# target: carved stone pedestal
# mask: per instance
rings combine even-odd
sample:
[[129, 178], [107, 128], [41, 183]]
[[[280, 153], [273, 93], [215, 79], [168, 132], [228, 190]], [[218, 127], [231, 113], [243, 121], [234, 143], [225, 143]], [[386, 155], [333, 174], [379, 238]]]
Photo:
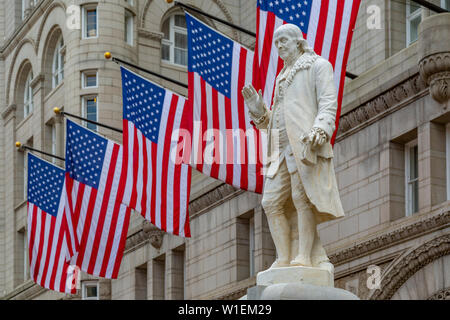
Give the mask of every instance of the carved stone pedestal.
[[247, 294], [242, 300], [359, 300], [358, 297], [348, 291], [339, 288], [319, 286], [298, 282], [296, 283], [292, 283], [276, 284], [268, 286], [256, 286], [248, 289]]
[[283, 283], [298, 283], [309, 284], [319, 286], [323, 286], [334, 287], [334, 276], [330, 271], [318, 268], [310, 267], [292, 266], [294, 267], [272, 268], [257, 274], [257, 285], [266, 286]]
[[258, 273], [257, 278], [257, 285], [248, 289], [247, 294], [241, 300], [360, 300], [357, 296], [343, 289], [334, 288], [334, 274], [329, 270], [310, 267], [285, 267], [283, 268], [274, 268]]

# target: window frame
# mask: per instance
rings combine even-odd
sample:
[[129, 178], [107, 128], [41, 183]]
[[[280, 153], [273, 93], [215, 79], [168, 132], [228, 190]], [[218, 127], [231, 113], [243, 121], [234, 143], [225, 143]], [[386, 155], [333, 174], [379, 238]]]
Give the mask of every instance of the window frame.
[[[187, 68], [187, 60], [186, 65], [180, 64], [175, 62], [175, 33], [179, 33], [187, 36], [187, 27], [185, 28], [175, 25], [175, 17], [180, 16], [185, 17], [179, 13], [175, 13], [169, 17], [164, 20], [163, 24], [169, 20], [169, 39], [161, 38], [161, 61], [178, 66], [185, 67]], [[169, 60], [164, 59], [162, 56], [162, 49], [163, 45], [169, 46]], [[183, 50], [188, 52], [188, 46], [186, 46], [186, 49], [182, 48], [177, 48]]]
[[[88, 118], [87, 105], [87, 101], [90, 100], [95, 99], [96, 113], [96, 119], [92, 121], [94, 121], [98, 122], [99, 115], [98, 100], [98, 95], [94, 94], [90, 95], [87, 95], [82, 97], [82, 117], [87, 118]], [[91, 124], [85, 121], [83, 121], [83, 125], [87, 128], [96, 132], [98, 132], [98, 125]], [[90, 128], [89, 125], [91, 125], [95, 126], [95, 130], [94, 128]]]
[[[82, 39], [93, 39], [98, 38], [99, 31], [98, 18], [98, 5], [96, 4], [87, 4], [89, 5], [84, 5], [82, 8]], [[96, 35], [94, 36], [89, 36], [88, 34], [87, 15], [88, 11], [92, 10], [95, 9], [96, 14], [96, 18], [95, 27]]]
[[[416, 161], [417, 169], [417, 177], [411, 179], [410, 175], [411, 171], [411, 149], [418, 147], [418, 139], [415, 139], [405, 144], [405, 216], [411, 216], [419, 211], [419, 188], [418, 184], [419, 180], [419, 168], [418, 159], [419, 157], [417, 152], [417, 163]], [[417, 207], [415, 211], [414, 209], [415, 200], [413, 197], [413, 190], [409, 187], [417, 181]]]
[[250, 254], [249, 261], [249, 269], [250, 267], [249, 273], [250, 277], [252, 277], [256, 274], [255, 269], [255, 220], [253, 215], [249, 220], [249, 256]]
[[[87, 89], [98, 88], [99, 83], [98, 76], [98, 70], [85, 70], [83, 72], [82, 70], [82, 75], [81, 79], [82, 81], [82, 89]], [[87, 76], [91, 76], [94, 75], [95, 73], [96, 81], [96, 85], [94, 86], [87, 86]]]
[[28, 153], [25, 151], [23, 154], [23, 192], [24, 200], [27, 200], [28, 178]]
[[31, 84], [33, 80], [33, 74], [32, 70], [30, 70], [27, 76], [24, 87], [23, 109], [23, 117], [25, 118], [29, 115], [33, 113], [33, 89], [31, 85]]
[[127, 44], [131, 46], [134, 46], [134, 14], [129, 10], [125, 9], [125, 26], [124, 39]]
[[[99, 282], [97, 281], [83, 281], [82, 284], [82, 300], [100, 300], [99, 297]], [[89, 287], [93, 287], [96, 286], [97, 294], [97, 296], [95, 297], [87, 297], [86, 293], [86, 289]]]
[[446, 0], [441, 0], [441, 8], [448, 10], [450, 10], [450, 4], [449, 2], [449, 7], [447, 7], [446, 2], [447, 4]]
[[65, 47], [63, 36], [62, 38], [62, 34], [58, 39], [56, 47], [53, 55], [52, 66], [52, 89], [56, 88], [57, 86], [63, 82], [64, 78], [64, 62], [65, 56], [63, 52], [64, 50], [64, 45]]
[[412, 1], [408, 0], [405, 5], [406, 9], [406, 47], [408, 47], [412, 44], [418, 40], [411, 41], [411, 22], [419, 17], [420, 17], [420, 23], [422, 19], [421, 17], [422, 15], [422, 8], [419, 4], [419, 9], [415, 11], [415, 12], [411, 14], [410, 11], [411, 6], [411, 2]]

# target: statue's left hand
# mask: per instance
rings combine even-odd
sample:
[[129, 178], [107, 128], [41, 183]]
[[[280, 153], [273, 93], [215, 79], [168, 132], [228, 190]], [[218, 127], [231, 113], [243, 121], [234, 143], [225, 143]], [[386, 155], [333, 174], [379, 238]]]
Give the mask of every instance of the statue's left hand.
[[329, 138], [328, 137], [324, 130], [314, 127], [310, 130], [309, 137], [309, 141], [311, 142], [311, 146], [314, 148], [320, 147], [321, 146], [328, 141]]

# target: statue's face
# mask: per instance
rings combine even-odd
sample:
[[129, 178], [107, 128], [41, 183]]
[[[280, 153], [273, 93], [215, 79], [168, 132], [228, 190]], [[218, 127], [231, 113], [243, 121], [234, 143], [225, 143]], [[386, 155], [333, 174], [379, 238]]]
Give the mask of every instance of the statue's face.
[[276, 37], [274, 41], [274, 43], [277, 49], [278, 49], [278, 53], [281, 59], [285, 61], [293, 58], [297, 56], [299, 52], [298, 44], [298, 40], [285, 32], [280, 32]]

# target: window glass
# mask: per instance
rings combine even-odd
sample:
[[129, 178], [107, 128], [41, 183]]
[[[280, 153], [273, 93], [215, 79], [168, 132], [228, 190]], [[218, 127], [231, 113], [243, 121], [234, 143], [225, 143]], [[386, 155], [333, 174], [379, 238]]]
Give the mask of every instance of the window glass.
[[91, 9], [87, 9], [86, 12], [86, 37], [96, 37], [97, 35], [97, 10], [98, 9], [95, 8]]
[[163, 37], [161, 45], [161, 56], [162, 60], [172, 63], [185, 66], [187, 65], [187, 36], [186, 21], [184, 15], [173, 15], [163, 22], [162, 29]]

